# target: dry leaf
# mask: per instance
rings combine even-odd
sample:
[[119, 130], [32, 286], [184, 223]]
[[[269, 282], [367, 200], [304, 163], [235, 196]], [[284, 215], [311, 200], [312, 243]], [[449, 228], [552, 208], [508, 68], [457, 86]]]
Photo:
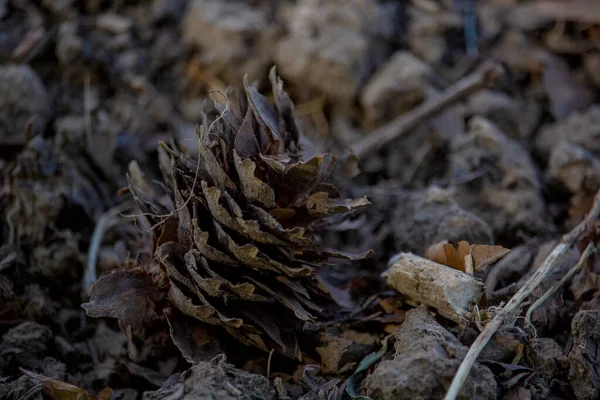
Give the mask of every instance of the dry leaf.
[[461, 271], [466, 272], [468, 266], [466, 257], [471, 257], [474, 271], [483, 271], [489, 265], [497, 261], [501, 258], [508, 254], [511, 251], [501, 246], [483, 245], [472, 245], [464, 241], [460, 241], [457, 249], [446, 241], [442, 241], [431, 246], [425, 251], [425, 257], [444, 265], [446, 265]]
[[100, 392], [98, 396], [91, 394], [87, 391], [78, 387], [62, 381], [49, 378], [40, 374], [20, 368], [21, 372], [33, 379], [38, 380], [42, 383], [44, 387], [43, 392], [49, 397], [54, 400], [95, 400], [112, 399], [112, 392], [110, 388], [106, 388]]
[[155, 302], [162, 297], [145, 272], [138, 270], [126, 270], [122, 269], [100, 278], [90, 289], [90, 302], [81, 304], [89, 317], [106, 317], [117, 318], [134, 327], [140, 327], [158, 317], [155, 311]]

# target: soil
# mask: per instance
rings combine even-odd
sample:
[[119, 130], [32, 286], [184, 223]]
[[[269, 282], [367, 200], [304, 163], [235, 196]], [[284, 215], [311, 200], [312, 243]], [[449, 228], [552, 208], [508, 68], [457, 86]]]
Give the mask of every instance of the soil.
[[[600, 184], [600, 3], [592, 0], [553, 1], [539, 0], [415, 0], [410, 2], [389, 0], [0, 0], [0, 361], [0, 399], [239, 399], [341, 399], [367, 395], [374, 399], [442, 399], [460, 363], [484, 325], [533, 275], [562, 237], [586, 217]], [[165, 153], [158, 150], [160, 142], [175, 143], [194, 159], [198, 153], [197, 123], [201, 125], [207, 102], [220, 99], [230, 85], [242, 89], [245, 75], [263, 93], [269, 92], [269, 69], [275, 65], [293, 102], [306, 154], [333, 153], [339, 164], [330, 179], [347, 199], [367, 196], [373, 205], [325, 229], [318, 239], [328, 248], [355, 253], [374, 250], [368, 259], [329, 263], [318, 271], [319, 286], [326, 287], [339, 308], [328, 320], [298, 326], [298, 338], [307, 332], [309, 348], [290, 349], [298, 358], [232, 343], [208, 324], [192, 324], [169, 306], [155, 253], [152, 229], [125, 189], [129, 183], [161, 189]], [[600, 259], [595, 254], [525, 320], [526, 310], [575, 266], [587, 244], [598, 241], [600, 230], [592, 222], [574, 247], [565, 252], [555, 268], [488, 342], [457, 398], [506, 399], [596, 399], [600, 397]], [[473, 276], [485, 285], [485, 293], [468, 324], [447, 319], [430, 303], [413, 300], [388, 286], [382, 274], [396, 254], [410, 252], [422, 258], [431, 246], [444, 242], [503, 246], [512, 252]], [[352, 145], [438, 98], [490, 62], [502, 71], [492, 84], [468, 93], [356, 161], [348, 154]], [[113, 296], [90, 300], [90, 285], [96, 292], [112, 290]], [[163, 195], [158, 201], [165, 210], [174, 208], [172, 199]]]

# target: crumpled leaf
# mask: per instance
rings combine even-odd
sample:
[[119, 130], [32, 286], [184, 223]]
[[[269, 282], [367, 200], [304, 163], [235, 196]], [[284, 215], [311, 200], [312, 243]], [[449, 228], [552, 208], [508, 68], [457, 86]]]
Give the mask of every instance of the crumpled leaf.
[[342, 214], [368, 206], [371, 204], [366, 197], [358, 199], [349, 199], [339, 200], [330, 198], [326, 192], [317, 192], [306, 199], [306, 208], [311, 217], [316, 218], [322, 218], [338, 214]]
[[[489, 265], [497, 261], [512, 251], [501, 246], [483, 245], [470, 245], [468, 242], [460, 241], [457, 248], [446, 241], [442, 241], [431, 246], [425, 251], [425, 257], [442, 264], [467, 273], [467, 262], [472, 262], [472, 267], [476, 272], [483, 271]], [[472, 261], [468, 261], [465, 257], [470, 257]]]
[[189, 316], [212, 325], [219, 325], [223, 324], [235, 328], [241, 327], [243, 323], [243, 319], [228, 317], [219, 312], [208, 302], [204, 296], [197, 291], [195, 295], [203, 305], [195, 305], [190, 298], [185, 295], [177, 286], [176, 284], [171, 284], [169, 292], [169, 299], [178, 309], [180, 311]]
[[170, 334], [174, 343], [180, 351], [187, 362], [193, 364], [203, 361], [209, 361], [221, 353], [219, 342], [208, 331], [206, 326], [189, 318], [172, 308], [163, 310], [169, 325]]
[[[195, 245], [201, 254], [209, 260], [232, 266], [234, 267], [240, 264], [228, 255], [216, 248], [208, 244], [209, 233], [202, 231], [198, 226], [194, 226], [194, 239]], [[198, 224], [195, 220], [192, 224]]]
[[251, 159], [247, 158], [242, 160], [238, 154], [234, 152], [234, 156], [235, 166], [239, 176], [242, 185], [242, 189], [245, 196], [250, 202], [258, 202], [267, 207], [275, 207], [275, 194], [269, 185], [255, 177], [256, 164]]
[[283, 195], [278, 199], [278, 203], [283, 201], [291, 203], [302, 193], [310, 193], [315, 187], [323, 182], [333, 171], [334, 166], [336, 162], [336, 158], [330, 154], [325, 154], [316, 156], [304, 162], [299, 162], [291, 166], [283, 175], [280, 181], [278, 191]]
[[256, 156], [260, 154], [260, 146], [255, 134], [255, 116], [249, 108], [242, 124], [240, 127], [235, 139], [235, 143], [234, 148], [237, 154], [245, 158]]
[[269, 79], [272, 87], [273, 97], [275, 101], [275, 105], [279, 116], [279, 128], [284, 140], [286, 146], [292, 145], [296, 148], [300, 137], [300, 132], [294, 117], [294, 105], [288, 94], [283, 89], [283, 83], [276, 73], [276, 68], [274, 65], [269, 72]]
[[221, 166], [213, 153], [203, 141], [202, 135], [200, 135], [199, 144], [199, 155], [204, 163], [209, 174], [213, 181], [218, 186], [235, 193], [238, 189], [231, 179]]
[[255, 246], [248, 244], [241, 246], [236, 243], [221, 227], [218, 223], [215, 223], [218, 238], [225, 247], [232, 252], [237, 259], [254, 268], [269, 271], [284, 273], [290, 276], [298, 277], [299, 276], [306, 276], [310, 275], [312, 271], [310, 267], [290, 268], [270, 258], [263, 253]]
[[106, 317], [117, 318], [134, 327], [138, 328], [158, 317], [155, 308], [155, 302], [162, 297], [145, 272], [138, 270], [126, 270], [122, 269], [102, 277], [90, 287], [90, 302], [81, 304], [89, 317]]
[[273, 108], [266, 98], [266, 97], [261, 94], [253, 87], [248, 84], [247, 74], [244, 78], [244, 85], [251, 108], [260, 124], [266, 128], [277, 138], [281, 137], [279, 130], [277, 119], [277, 116]]
[[260, 226], [257, 221], [247, 221], [243, 219], [243, 215], [241, 209], [234, 199], [225, 192], [223, 194], [230, 208], [235, 215], [235, 219], [230, 214], [219, 202], [221, 195], [221, 191], [215, 187], [208, 188], [205, 182], [201, 182], [204, 195], [207, 201], [208, 206], [215, 220], [224, 226], [243, 234], [260, 243], [268, 243], [287, 247], [287, 243], [265, 232], [261, 231]]

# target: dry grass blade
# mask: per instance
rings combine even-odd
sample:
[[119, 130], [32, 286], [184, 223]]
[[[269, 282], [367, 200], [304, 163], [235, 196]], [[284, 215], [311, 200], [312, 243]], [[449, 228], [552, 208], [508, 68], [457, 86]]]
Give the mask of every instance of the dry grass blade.
[[586, 225], [595, 220], [600, 216], [600, 191], [598, 191], [595, 197], [593, 206], [585, 219], [581, 222], [570, 232], [563, 237], [562, 240], [547, 257], [542, 265], [529, 279], [523, 286], [486, 326], [471, 346], [467, 354], [456, 373], [444, 399], [447, 400], [453, 400], [457, 398], [461, 388], [478, 356], [488, 342], [496, 331], [516, 310], [519, 306], [548, 275], [555, 266], [555, 264], [562, 254], [566, 252], [575, 242], [580, 235], [586, 230]]

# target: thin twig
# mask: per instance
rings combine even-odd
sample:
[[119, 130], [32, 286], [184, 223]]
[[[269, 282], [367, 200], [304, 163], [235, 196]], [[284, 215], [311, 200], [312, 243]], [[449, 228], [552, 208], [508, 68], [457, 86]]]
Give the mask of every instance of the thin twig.
[[563, 237], [561, 242], [554, 249], [539, 268], [528, 280], [523, 286], [486, 326], [471, 346], [466, 356], [462, 362], [449, 388], [444, 400], [452, 400], [456, 399], [472, 367], [480, 353], [496, 331], [504, 322], [508, 318], [513, 315], [519, 306], [546, 277], [550, 274], [558, 260], [574, 243], [580, 235], [585, 231], [587, 223], [596, 220], [600, 215], [600, 191], [597, 192], [593, 206], [585, 219], [576, 226], [573, 230]]
[[129, 202], [113, 207], [100, 216], [95, 226], [88, 251], [88, 256], [86, 268], [84, 274], [82, 283], [84, 291], [87, 293], [92, 284], [97, 280], [97, 275], [96, 268], [98, 255], [104, 234], [110, 221], [115, 217], [133, 206], [133, 204]]
[[420, 122], [442, 111], [448, 106], [478, 90], [493, 85], [501, 74], [501, 68], [496, 64], [487, 63], [478, 70], [460, 80], [448, 88], [438, 96], [428, 100], [382, 127], [372, 132], [366, 137], [353, 144], [350, 149], [353, 154], [359, 158], [361, 158], [379, 149], [391, 141], [401, 136], [413, 128]]
[[[166, 214], [159, 215], [151, 213], [145, 212], [138, 214], [124, 215], [124, 217], [135, 218], [146, 216], [157, 218], [161, 218], [161, 220], [150, 227], [151, 231], [162, 225], [164, 223], [171, 217], [175, 215], [181, 210], [185, 209], [194, 196], [194, 191], [198, 182], [199, 174], [202, 158], [200, 154], [198, 154], [195, 173], [189, 196], [181, 206]], [[214, 125], [224, 118], [225, 113], [229, 111], [230, 107], [229, 101], [226, 100], [225, 108], [221, 113], [209, 126], [206, 132], [201, 131], [202, 133], [199, 139], [201, 145], [203, 145], [203, 140], [209, 136]], [[215, 90], [211, 90], [209, 93], [212, 91], [219, 91]]]
[[586, 262], [589, 257], [597, 250], [593, 243], [589, 243], [587, 247], [581, 256], [578, 262], [574, 267], [570, 269], [560, 281], [555, 284], [529, 308], [526, 314], [526, 320], [528, 323], [531, 319], [532, 312], [540, 306], [546, 301], [573, 276], [575, 272], [579, 271]]

